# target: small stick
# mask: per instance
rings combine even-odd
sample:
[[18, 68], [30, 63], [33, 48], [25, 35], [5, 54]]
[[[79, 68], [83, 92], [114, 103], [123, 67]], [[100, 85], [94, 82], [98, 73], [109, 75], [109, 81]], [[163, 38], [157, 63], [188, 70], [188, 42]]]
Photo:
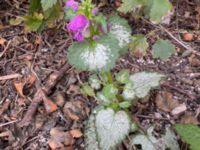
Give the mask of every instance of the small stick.
[[179, 88], [173, 86], [166, 83], [164, 83], [160, 86], [163, 86], [169, 88], [173, 90], [175, 90], [180, 93], [188, 97], [193, 100], [195, 97], [184, 91]]
[[0, 81], [3, 80], [8, 80], [22, 77], [22, 75], [15, 73], [17, 74], [13, 74], [2, 76], [0, 76]]
[[63, 76], [64, 74], [69, 68], [68, 64], [65, 64], [60, 70], [59, 72], [55, 72], [51, 74], [46, 83], [46, 85], [38, 89], [34, 96], [34, 97], [28, 109], [28, 110], [25, 115], [21, 122], [19, 124], [20, 127], [27, 126], [30, 124], [33, 117], [36, 112], [38, 105], [42, 102], [44, 97], [46, 97], [46, 95], [47, 95], [52, 91], [50, 91]]
[[0, 123], [0, 127], [1, 127], [14, 123], [20, 121], [18, 120], [14, 120], [9, 122], [1, 124]]

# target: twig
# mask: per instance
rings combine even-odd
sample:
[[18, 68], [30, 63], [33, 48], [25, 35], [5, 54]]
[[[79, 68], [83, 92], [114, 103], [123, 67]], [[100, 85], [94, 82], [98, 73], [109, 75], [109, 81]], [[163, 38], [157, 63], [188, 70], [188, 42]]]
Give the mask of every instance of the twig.
[[9, 47], [11, 42], [11, 40], [10, 40], [4, 49], [3, 52], [0, 53], [0, 59], [2, 57]]
[[39, 88], [35, 94], [33, 99], [28, 109], [28, 110], [25, 115], [21, 122], [19, 124], [20, 127], [27, 126], [30, 124], [33, 117], [36, 112], [38, 105], [42, 102], [44, 97], [50, 93], [52, 91], [50, 91], [63, 76], [66, 71], [67, 71], [69, 67], [68, 64], [65, 64], [60, 70], [59, 72], [55, 72], [50, 75], [46, 83], [47, 84], [40, 88]]
[[18, 120], [14, 120], [9, 122], [1, 124], [0, 123], [0, 127], [1, 127], [14, 123], [20, 121]]
[[1, 76], [0, 77], [0, 81], [3, 80], [8, 80], [18, 78], [23, 76], [19, 74], [9, 74], [11, 75]]
[[169, 88], [178, 92], [188, 97], [193, 100], [194, 99], [196, 98], [192, 95], [191, 95], [188, 93], [184, 91], [179, 88], [173, 86], [166, 83], [162, 83], [161, 87], [162, 86]]

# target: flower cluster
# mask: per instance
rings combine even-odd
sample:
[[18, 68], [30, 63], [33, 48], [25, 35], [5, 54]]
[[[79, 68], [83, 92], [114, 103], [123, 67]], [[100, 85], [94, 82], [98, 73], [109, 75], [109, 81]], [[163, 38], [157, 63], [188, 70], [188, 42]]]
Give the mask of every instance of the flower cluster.
[[98, 9], [92, 6], [94, 5], [90, 4], [90, 0], [86, 5], [90, 5], [89, 13], [87, 9], [85, 9], [83, 5], [82, 6], [77, 2], [73, 0], [68, 0], [65, 4], [66, 8], [72, 9], [76, 14], [70, 21], [67, 25], [67, 29], [73, 34], [73, 38], [78, 41], [80, 42], [84, 41], [85, 38], [90, 36], [91, 20], [91, 16], [96, 16], [98, 12]]

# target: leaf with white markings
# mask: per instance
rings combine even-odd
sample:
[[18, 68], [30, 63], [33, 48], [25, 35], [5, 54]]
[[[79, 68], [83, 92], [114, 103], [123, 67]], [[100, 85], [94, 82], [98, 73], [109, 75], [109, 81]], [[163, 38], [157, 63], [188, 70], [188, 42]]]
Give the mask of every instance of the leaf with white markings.
[[140, 73], [135, 73], [135, 74], [130, 76], [130, 83], [127, 83], [125, 86], [124, 90], [122, 94], [124, 98], [130, 100], [136, 98], [134, 97], [143, 98], [148, 95], [148, 94], [152, 87], [153, 88], [159, 86], [160, 79], [161, 80], [164, 76], [164, 75], [157, 73], [139, 72]]
[[82, 70], [95, 71], [107, 71], [114, 67], [115, 65], [115, 63], [119, 55], [119, 52], [120, 48], [119, 48], [117, 40], [112, 36], [108, 34], [101, 37], [97, 40], [92, 43], [88, 41], [82, 42], [77, 42], [70, 46], [69, 48], [69, 52], [68, 57], [69, 63], [77, 68]]
[[139, 134], [138, 134], [135, 136], [133, 136], [131, 141], [132, 145], [141, 145], [142, 149], [143, 150], [164, 150], [168, 149], [173, 150], [180, 150], [176, 137], [175, 133], [170, 129], [168, 128], [166, 129], [166, 133], [162, 137], [157, 139], [153, 134], [153, 127], [150, 127], [147, 131], [147, 135]]
[[127, 20], [124, 19], [118, 16], [113, 16], [109, 18], [109, 21], [111, 25], [110, 33], [118, 40], [118, 44], [121, 49], [120, 52], [121, 53], [123, 54], [127, 52], [128, 48], [128, 45], [130, 41], [131, 37], [131, 29], [127, 21]]
[[114, 149], [128, 134], [130, 130], [130, 124], [131, 124], [129, 116], [123, 111], [114, 112], [114, 110], [110, 108], [106, 109], [105, 109], [98, 111], [96, 115], [92, 114], [91, 115], [85, 129], [85, 140], [86, 150], [107, 150]]
[[44, 12], [45, 11], [47, 10], [57, 3], [57, 0], [41, 0], [41, 4]]
[[159, 58], [163, 60], [165, 60], [169, 58], [170, 56], [176, 52], [175, 47], [169, 40], [165, 40], [159, 39], [153, 46], [153, 48], [152, 53], [154, 58]]
[[94, 74], [95, 75], [91, 75], [89, 78], [89, 83], [92, 88], [97, 90], [100, 89], [101, 85], [101, 81], [99, 80], [98, 76]]

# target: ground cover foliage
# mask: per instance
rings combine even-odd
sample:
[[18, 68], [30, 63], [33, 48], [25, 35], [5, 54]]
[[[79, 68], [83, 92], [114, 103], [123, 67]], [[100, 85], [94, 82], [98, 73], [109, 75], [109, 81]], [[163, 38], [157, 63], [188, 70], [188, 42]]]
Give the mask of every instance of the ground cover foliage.
[[181, 0], [177, 1], [161, 0], [130, 0], [98, 1], [84, 0], [78, 1], [70, 0], [66, 1], [58, 0], [32, 0], [20, 2], [12, 1], [0, 2], [0, 33], [0, 115], [0, 149], [49, 149], [72, 149], [105, 150], [114, 149], [155, 150], [182, 150], [189, 149], [196, 150], [200, 149], [199, 140], [199, 112], [200, 79], [199, 24], [200, 20], [199, 1], [191, 1]]

